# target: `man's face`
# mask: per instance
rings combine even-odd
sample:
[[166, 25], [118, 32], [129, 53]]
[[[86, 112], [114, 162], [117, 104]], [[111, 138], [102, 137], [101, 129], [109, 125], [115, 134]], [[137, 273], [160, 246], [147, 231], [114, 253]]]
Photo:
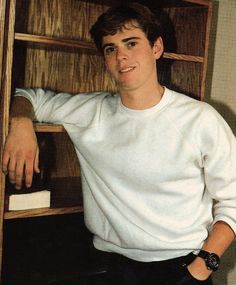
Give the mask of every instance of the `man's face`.
[[147, 87], [151, 84], [156, 84], [157, 80], [156, 67], [156, 59], [161, 56], [163, 49], [162, 39], [159, 37], [152, 48], [144, 32], [140, 29], [136, 23], [129, 23], [120, 31], [119, 31], [114, 35], [105, 36], [102, 43], [104, 58], [108, 70], [115, 80], [117, 82], [120, 92], [125, 91], [137, 90], [142, 87]]

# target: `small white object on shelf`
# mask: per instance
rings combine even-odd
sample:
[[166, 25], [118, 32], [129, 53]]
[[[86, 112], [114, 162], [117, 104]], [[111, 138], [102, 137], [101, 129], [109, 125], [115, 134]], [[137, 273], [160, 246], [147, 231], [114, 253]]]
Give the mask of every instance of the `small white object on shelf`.
[[8, 200], [9, 198], [8, 205], [8, 210], [10, 211], [23, 210], [31, 209], [44, 208], [50, 207], [50, 191], [46, 190], [41, 190], [43, 191], [38, 191], [30, 193], [24, 194], [13, 194], [9, 195]]

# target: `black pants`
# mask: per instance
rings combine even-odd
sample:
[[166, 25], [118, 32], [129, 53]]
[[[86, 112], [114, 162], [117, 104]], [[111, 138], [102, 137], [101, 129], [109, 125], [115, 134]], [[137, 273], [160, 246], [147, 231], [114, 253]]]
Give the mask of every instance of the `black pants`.
[[205, 281], [201, 281], [197, 280], [191, 276], [186, 267], [195, 257], [193, 254], [177, 258], [164, 261], [156, 262], [140, 262], [132, 260], [117, 254], [110, 254], [108, 266], [108, 284], [115, 285], [201, 285], [213, 285], [211, 278], [209, 278]]

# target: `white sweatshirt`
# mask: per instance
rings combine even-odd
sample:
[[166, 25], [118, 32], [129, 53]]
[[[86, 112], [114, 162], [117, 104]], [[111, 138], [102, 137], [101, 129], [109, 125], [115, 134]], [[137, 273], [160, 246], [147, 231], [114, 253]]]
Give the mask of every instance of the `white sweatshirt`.
[[[66, 93], [56, 93], [39, 89], [17, 89], [16, 95], [24, 96], [32, 102], [38, 122], [62, 123], [74, 144], [81, 166], [83, 189], [85, 221], [88, 228], [94, 235], [94, 246], [101, 250], [115, 252], [140, 261], [152, 261], [163, 260], [180, 256], [201, 248], [213, 223], [220, 220], [226, 221], [236, 233], [236, 143], [235, 138], [225, 121], [211, 106], [165, 88], [165, 92], [160, 102], [154, 107], [144, 110], [134, 110], [126, 108], [122, 103], [119, 95], [111, 95], [107, 93], [91, 93], [72, 96]], [[216, 200], [213, 211], [213, 200]]]

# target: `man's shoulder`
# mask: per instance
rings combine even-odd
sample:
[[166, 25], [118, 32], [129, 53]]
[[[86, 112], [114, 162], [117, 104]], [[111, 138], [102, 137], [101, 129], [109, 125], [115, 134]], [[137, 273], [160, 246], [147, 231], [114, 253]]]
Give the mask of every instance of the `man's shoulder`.
[[169, 89], [168, 91], [170, 94], [172, 99], [171, 102], [173, 108], [182, 109], [182, 107], [184, 111], [195, 111], [193, 110], [204, 112], [204, 111], [208, 112], [207, 111], [211, 112], [212, 110], [214, 113], [214, 108], [210, 105], [207, 103], [203, 101], [201, 101], [183, 93], [172, 90]]
[[[98, 100], [105, 98], [107, 99], [114, 96], [109, 92], [103, 91], [95, 91], [93, 92], [81, 92], [74, 94], [70, 94], [72, 97], [79, 98], [83, 97], [89, 99], [95, 98], [93, 99]], [[69, 93], [65, 93], [63, 94], [67, 94]]]
[[55, 93], [55, 95], [51, 97], [51, 99], [49, 97], [49, 101], [53, 99], [52, 103], [57, 105], [59, 106], [63, 106], [72, 107], [70, 106], [76, 107], [83, 106], [84, 108], [89, 107], [97, 108], [100, 104], [104, 104], [107, 101], [114, 101], [114, 96], [110, 93], [108, 92], [98, 91], [96, 92], [82, 92], [74, 94], [65, 92]]
[[75, 98], [75, 100], [82, 100], [80, 99], [87, 101], [87, 100], [98, 101], [103, 101], [103, 100], [111, 102], [116, 101], [117, 96], [116, 95], [109, 92], [103, 91], [99, 91], [95, 92], [88, 92], [73, 94], [75, 95], [71, 96]]
[[171, 99], [167, 109], [165, 113], [173, 123], [181, 125], [187, 123], [195, 123], [199, 125], [202, 123], [206, 124], [207, 123], [211, 124], [213, 122], [220, 120], [221, 116], [211, 105], [206, 102], [195, 99], [188, 96], [182, 93], [170, 90], [168, 90]]

